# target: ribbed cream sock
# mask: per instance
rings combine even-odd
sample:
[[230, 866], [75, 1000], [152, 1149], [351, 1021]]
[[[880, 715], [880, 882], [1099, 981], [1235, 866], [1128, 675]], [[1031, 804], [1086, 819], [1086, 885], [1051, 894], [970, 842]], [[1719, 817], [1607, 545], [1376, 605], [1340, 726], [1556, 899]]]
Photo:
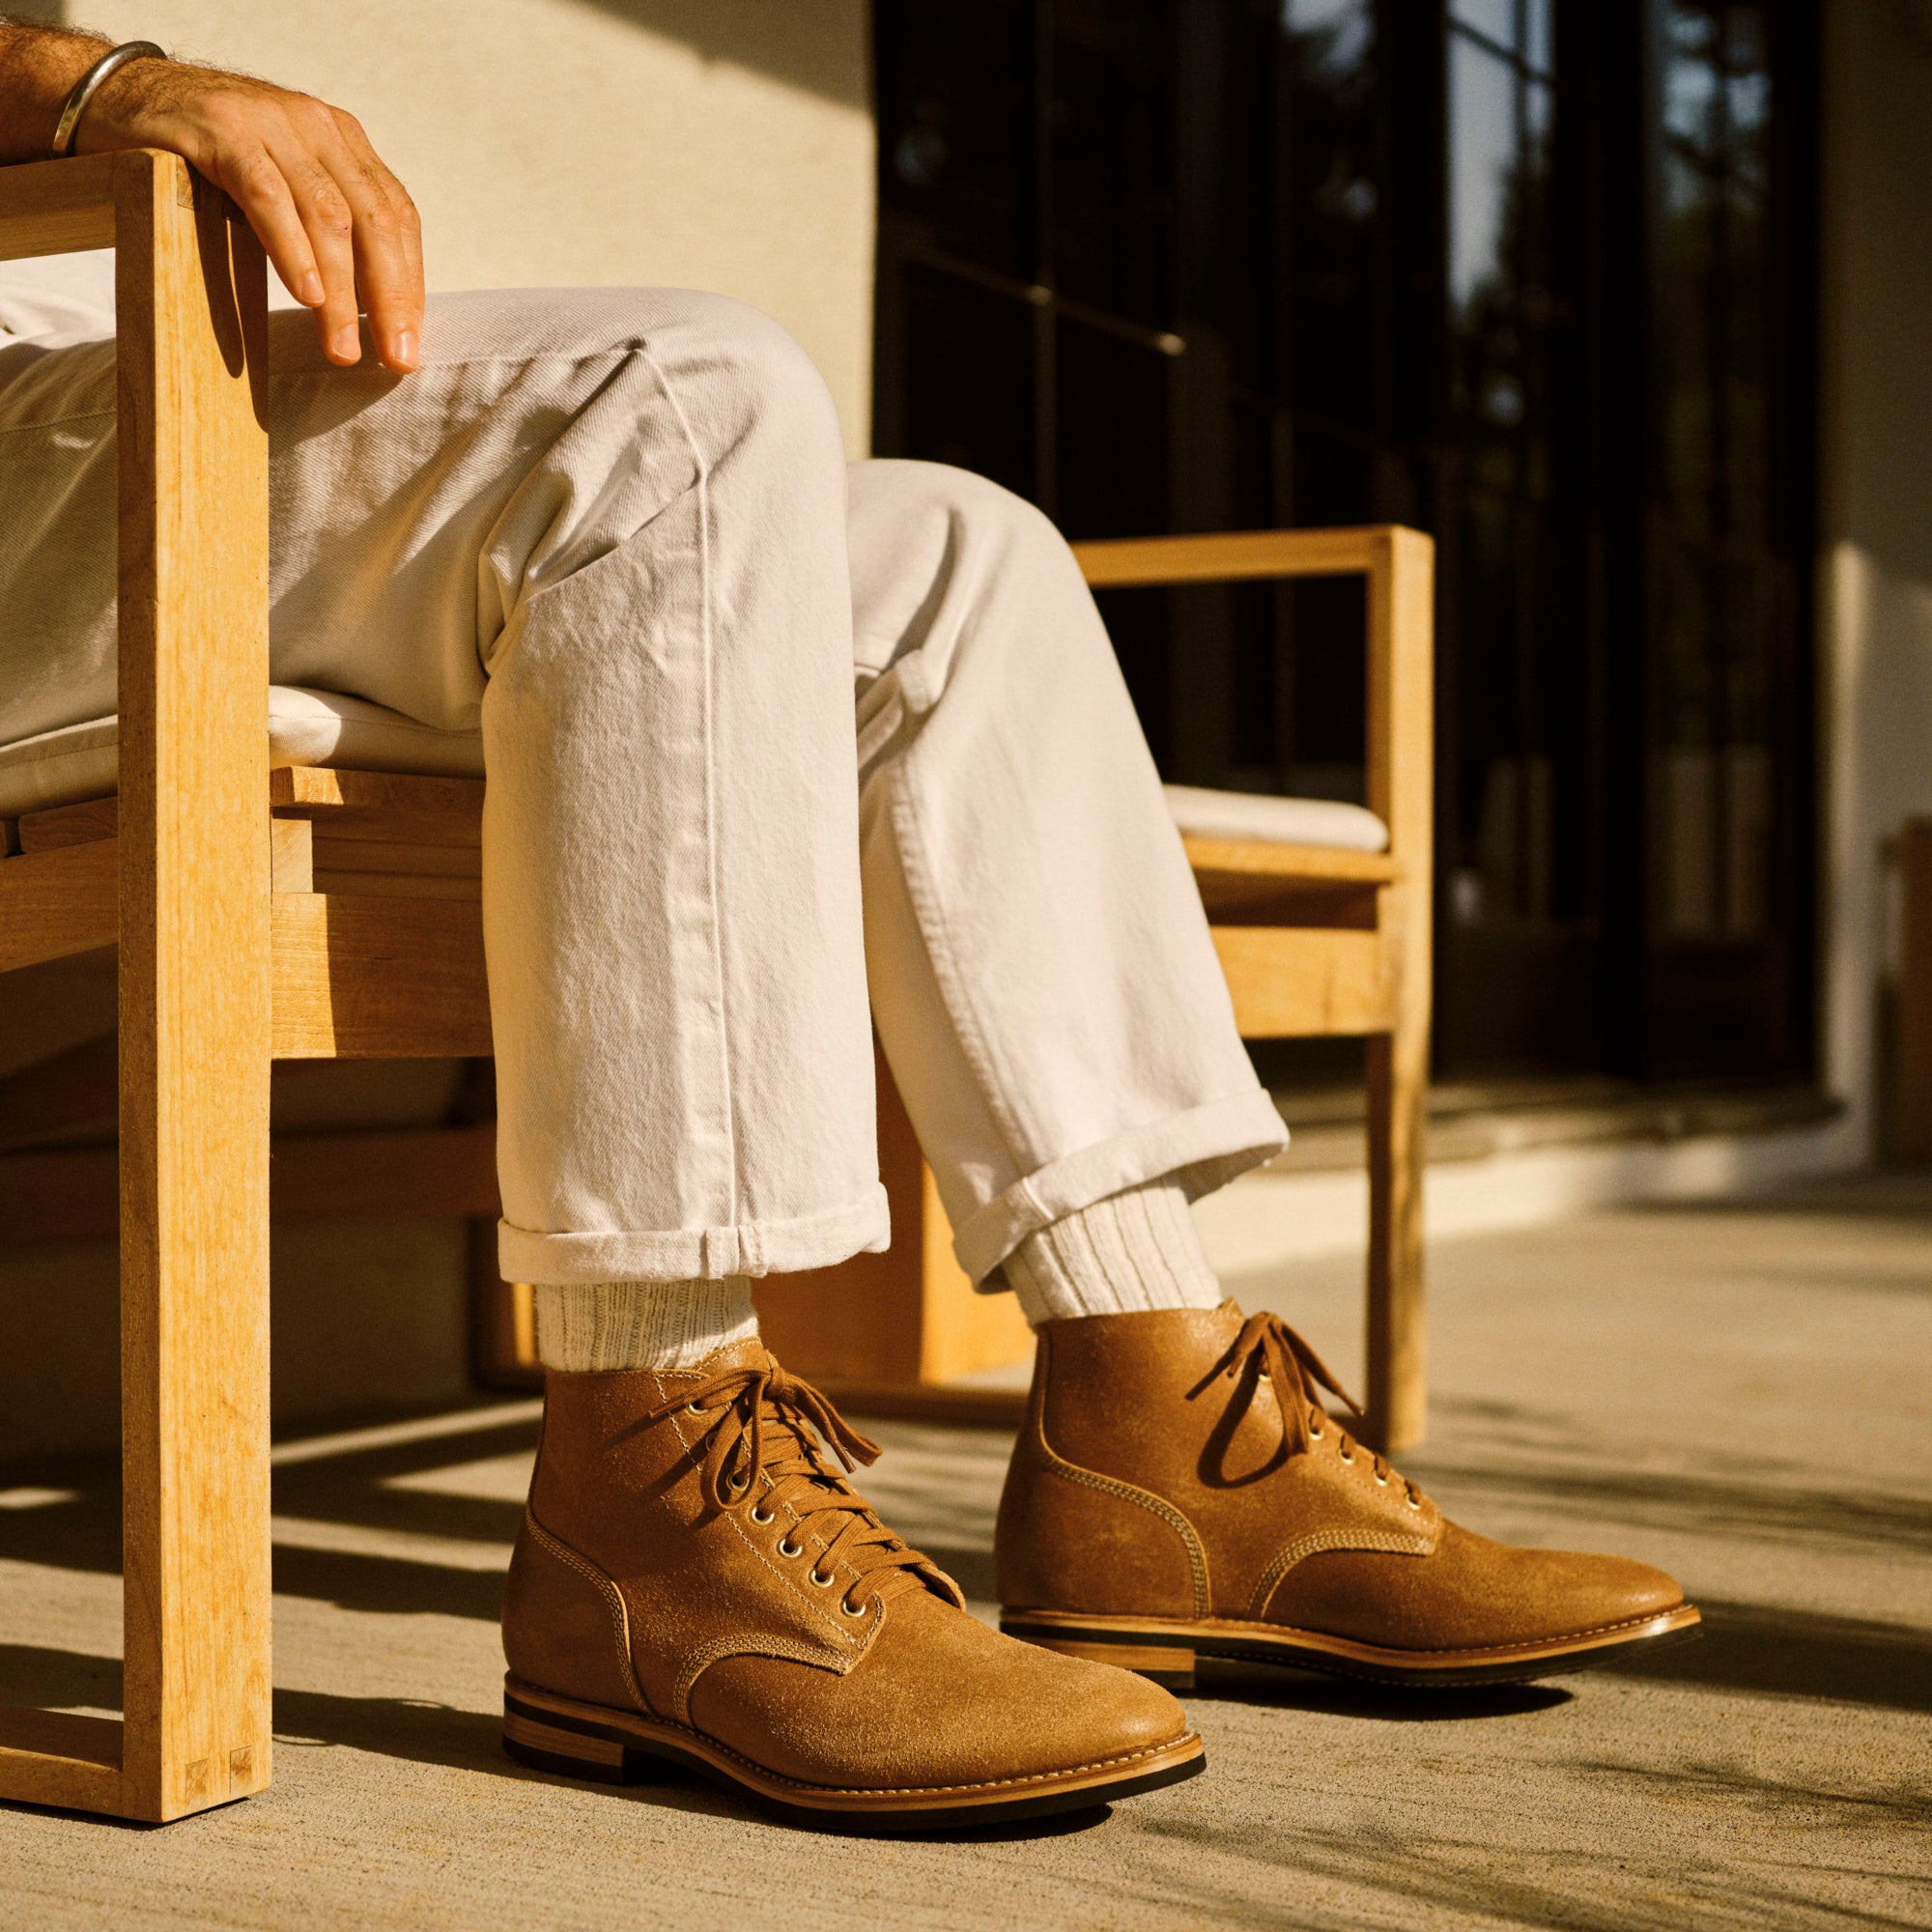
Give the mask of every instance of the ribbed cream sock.
[[546, 1368], [573, 1372], [646, 1369], [668, 1371], [692, 1368], [719, 1347], [758, 1334], [749, 1277], [734, 1276], [722, 1279], [533, 1286], [537, 1352]]
[[1214, 1308], [1225, 1297], [1195, 1232], [1182, 1187], [1171, 1181], [1155, 1181], [1116, 1194], [1030, 1235], [1001, 1265], [1030, 1324], [1037, 1326], [1046, 1321], [1177, 1308]]

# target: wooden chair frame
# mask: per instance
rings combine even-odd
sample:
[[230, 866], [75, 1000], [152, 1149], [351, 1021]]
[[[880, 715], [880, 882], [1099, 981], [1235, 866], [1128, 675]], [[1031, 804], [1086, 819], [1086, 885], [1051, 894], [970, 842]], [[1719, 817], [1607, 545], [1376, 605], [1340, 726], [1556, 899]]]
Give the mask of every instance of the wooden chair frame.
[[119, 940], [121, 1331], [125, 1676], [122, 1721], [14, 1709], [0, 1715], [0, 1797], [159, 1822], [262, 1789], [270, 1777], [268, 1321], [269, 1077], [271, 1049], [270, 839], [267, 828], [268, 539], [264, 259], [253, 238], [178, 156], [141, 152], [0, 169], [0, 259], [110, 246], [117, 248], [120, 803], [119, 838], [9, 863], [0, 968]]
[[[491, 1051], [478, 905], [419, 881], [422, 896], [380, 896], [309, 862], [333, 839], [472, 843], [482, 786], [474, 781], [269, 770], [265, 717], [269, 671], [265, 261], [247, 226], [177, 156], [141, 152], [0, 168], [0, 260], [110, 246], [117, 250], [120, 798], [40, 815], [43, 843], [0, 862], [0, 972], [106, 947], [119, 947], [119, 1180], [125, 1674], [122, 1720], [0, 1709], [0, 1798], [161, 1822], [250, 1794], [270, 1781], [270, 1602], [269, 1384], [270, 1071], [273, 1058], [481, 1056]], [[1219, 840], [1188, 840], [1244, 1033], [1370, 1036], [1370, 1396], [1377, 1435], [1397, 1446], [1421, 1433], [1420, 1174], [1429, 988], [1431, 546], [1418, 532], [1378, 528], [1085, 545], [1079, 555], [1096, 587], [1360, 573], [1369, 584], [1369, 803], [1391, 827], [1388, 854], [1338, 853]], [[885, 1133], [902, 1237], [880, 1284], [923, 1322], [944, 1303], [960, 1333], [1003, 1310], [963, 1289], [915, 1143]], [[948, 1366], [930, 1335], [916, 1343], [915, 1379]], [[308, 1166], [324, 1194], [340, 1151], [317, 1148]]]

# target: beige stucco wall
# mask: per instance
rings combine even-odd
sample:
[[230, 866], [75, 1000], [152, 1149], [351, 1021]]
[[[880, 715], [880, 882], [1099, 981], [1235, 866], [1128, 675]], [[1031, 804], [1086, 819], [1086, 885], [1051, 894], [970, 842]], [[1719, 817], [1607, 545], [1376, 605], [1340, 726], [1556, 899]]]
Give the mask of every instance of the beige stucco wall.
[[1886, 1088], [1883, 986], [1895, 944], [1895, 888], [1881, 852], [1907, 814], [1932, 812], [1932, 7], [1848, 0], [1826, 8], [1821, 558], [1819, 611], [1825, 1062], [1829, 1084], [1849, 1102], [1859, 1151], [1870, 1148]]
[[66, 16], [123, 38], [153, 38], [175, 51], [238, 65], [353, 109], [415, 197], [424, 216], [431, 288], [651, 284], [699, 287], [738, 296], [777, 317], [795, 333], [829, 380], [854, 454], [867, 446], [869, 417], [874, 148], [866, 0], [67, 0]]

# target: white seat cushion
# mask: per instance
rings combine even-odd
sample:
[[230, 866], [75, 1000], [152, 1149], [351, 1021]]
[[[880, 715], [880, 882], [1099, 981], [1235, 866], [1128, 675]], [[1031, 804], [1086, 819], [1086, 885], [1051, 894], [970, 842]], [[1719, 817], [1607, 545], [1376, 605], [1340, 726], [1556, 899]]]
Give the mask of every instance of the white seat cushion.
[[1378, 816], [1360, 806], [1335, 801], [1246, 793], [1170, 784], [1163, 787], [1171, 811], [1181, 833], [1201, 838], [1342, 848], [1371, 852], [1387, 850], [1388, 830]]
[[[272, 686], [268, 696], [271, 766], [327, 766], [453, 777], [482, 777], [484, 769], [480, 732], [432, 728], [366, 699], [306, 688]], [[1372, 811], [1346, 803], [1167, 785], [1164, 793], [1179, 830], [1200, 837], [1381, 852], [1388, 844], [1387, 828]], [[0, 746], [0, 818], [111, 794], [118, 781], [117, 720], [111, 715]]]
[[[480, 732], [436, 729], [365, 700], [327, 691], [270, 686], [268, 719], [271, 766], [339, 765], [348, 768], [458, 777], [482, 777], [483, 761]], [[0, 818], [113, 793], [118, 781], [117, 719], [111, 716], [50, 731], [0, 748]]]

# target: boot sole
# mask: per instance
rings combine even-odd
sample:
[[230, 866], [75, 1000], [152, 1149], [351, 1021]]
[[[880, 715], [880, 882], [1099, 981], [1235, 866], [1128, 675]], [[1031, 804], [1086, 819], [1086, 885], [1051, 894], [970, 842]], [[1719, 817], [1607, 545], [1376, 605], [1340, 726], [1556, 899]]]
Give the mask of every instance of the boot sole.
[[1686, 1604], [1671, 1610], [1528, 1644], [1429, 1652], [1377, 1646], [1330, 1634], [1270, 1625], [1216, 1619], [1195, 1622], [1025, 1610], [1003, 1615], [1000, 1629], [1008, 1634], [1062, 1653], [1136, 1671], [1171, 1690], [1192, 1690], [1197, 1658], [1265, 1663], [1392, 1685], [1444, 1689], [1522, 1682], [1594, 1666], [1639, 1648], [1652, 1649], [1697, 1636], [1701, 1618], [1696, 1606]]
[[626, 1783], [647, 1776], [651, 1761], [676, 1764], [792, 1823], [819, 1829], [903, 1833], [978, 1828], [1097, 1806], [1185, 1780], [1205, 1770], [1205, 1747], [1193, 1732], [1166, 1745], [1066, 1770], [974, 1784], [910, 1789], [833, 1788], [780, 1776], [696, 1730], [645, 1715], [565, 1698], [509, 1676], [504, 1690], [503, 1746], [508, 1756], [533, 1769], [609, 1783]]

